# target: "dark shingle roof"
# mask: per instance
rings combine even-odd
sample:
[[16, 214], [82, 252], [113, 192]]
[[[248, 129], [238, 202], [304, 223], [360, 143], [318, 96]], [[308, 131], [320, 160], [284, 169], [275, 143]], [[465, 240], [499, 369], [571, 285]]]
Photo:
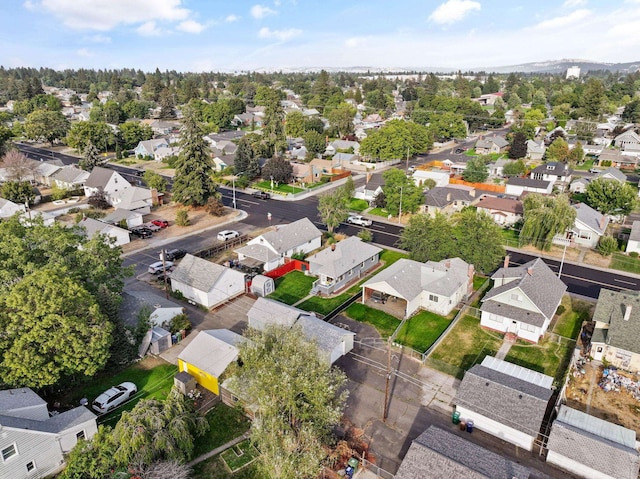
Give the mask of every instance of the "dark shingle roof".
[[500, 198], [492, 196], [484, 196], [476, 205], [477, 208], [484, 208], [499, 211], [503, 211], [515, 214], [522, 215], [523, 213], [523, 204], [520, 200], [508, 198]]
[[425, 195], [425, 204], [428, 206], [432, 206], [441, 208], [456, 201], [465, 201], [470, 202], [476, 199], [472, 189], [445, 186], [443, 187], [435, 187], [427, 191]]
[[[622, 291], [618, 292], [602, 288], [600, 292], [592, 320], [610, 325], [606, 335], [606, 343], [617, 348], [636, 353], [640, 353], [640, 292], [636, 291]], [[628, 320], [624, 320], [626, 307], [631, 307], [631, 311]]]
[[537, 180], [529, 178], [512, 177], [507, 180], [507, 185], [521, 186], [534, 188], [545, 189], [547, 188], [550, 182], [542, 180]]
[[84, 406], [80, 406], [57, 415], [53, 416], [48, 419], [43, 421], [3, 415], [0, 415], [0, 424], [6, 427], [31, 430], [52, 433], [58, 433], [74, 426], [80, 425], [88, 421], [96, 418], [96, 415]]
[[100, 167], [95, 167], [91, 172], [85, 183], [85, 186], [93, 188], [105, 187], [109, 181], [112, 175], [116, 174], [116, 172], [112, 170], [106, 168]]
[[396, 479], [449, 479], [453, 478], [478, 479], [527, 479], [530, 475], [529, 469], [468, 441], [454, 434], [439, 428], [431, 426], [413, 441], [396, 475]]

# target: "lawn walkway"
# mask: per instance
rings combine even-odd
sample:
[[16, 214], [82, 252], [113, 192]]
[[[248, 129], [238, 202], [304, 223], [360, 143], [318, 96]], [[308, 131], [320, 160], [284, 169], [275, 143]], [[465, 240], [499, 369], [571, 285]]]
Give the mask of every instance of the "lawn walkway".
[[188, 463], [186, 464], [189, 466], [193, 466], [223, 452], [228, 449], [245, 440], [249, 438], [249, 430], [242, 435], [208, 452], [197, 457]]

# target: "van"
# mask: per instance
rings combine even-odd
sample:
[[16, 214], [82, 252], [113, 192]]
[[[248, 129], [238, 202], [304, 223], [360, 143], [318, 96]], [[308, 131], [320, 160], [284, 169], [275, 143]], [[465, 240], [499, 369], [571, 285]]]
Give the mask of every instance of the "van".
[[148, 273], [154, 275], [159, 273], [163, 271], [163, 269], [168, 269], [173, 266], [173, 262], [171, 261], [165, 261], [164, 263], [161, 261], [159, 261], [149, 265], [148, 269]]

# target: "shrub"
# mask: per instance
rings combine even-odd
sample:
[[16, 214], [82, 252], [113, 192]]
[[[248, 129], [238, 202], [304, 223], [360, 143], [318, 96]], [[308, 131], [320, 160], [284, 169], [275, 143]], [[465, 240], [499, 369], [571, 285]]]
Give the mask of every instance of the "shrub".
[[609, 256], [618, 249], [618, 244], [617, 239], [609, 235], [605, 235], [600, 238], [597, 248], [600, 254], [604, 256]]
[[225, 208], [220, 198], [212, 197], [208, 199], [206, 206], [206, 210], [210, 215], [218, 217], [225, 215]]
[[559, 305], [556, 311], [557, 316], [558, 315], [562, 315], [566, 310], [565, 306], [561, 304], [562, 305]]
[[638, 252], [633, 251], [635, 252], [631, 252], [630, 251], [629, 256], [633, 258], [638, 258], [639, 255]]
[[174, 334], [182, 330], [187, 331], [191, 329], [191, 324], [186, 314], [181, 314], [172, 318], [170, 325], [170, 330], [172, 334]]
[[176, 215], [176, 224], [179, 226], [189, 226], [190, 222], [187, 210], [185, 209], [179, 209]]
[[366, 229], [361, 229], [357, 235], [362, 241], [367, 242], [371, 242], [373, 239], [373, 235], [371, 231]]

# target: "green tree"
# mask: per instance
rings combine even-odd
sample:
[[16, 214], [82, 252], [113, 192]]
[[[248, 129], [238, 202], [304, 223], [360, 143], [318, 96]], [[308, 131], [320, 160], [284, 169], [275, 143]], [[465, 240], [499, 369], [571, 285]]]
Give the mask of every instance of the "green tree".
[[145, 183], [148, 187], [156, 190], [161, 193], [165, 192], [167, 188], [167, 180], [161, 175], [150, 170], [146, 170], [143, 175], [143, 179]]
[[566, 195], [559, 195], [555, 197], [549, 197], [534, 193], [526, 196], [523, 201], [524, 221], [519, 238], [521, 245], [528, 244], [532, 244], [542, 250], [550, 250], [553, 237], [557, 234], [564, 234], [566, 230], [574, 225], [577, 212], [571, 205]]
[[474, 265], [475, 269], [483, 273], [490, 273], [498, 266], [505, 254], [504, 248], [501, 244], [501, 229], [487, 213], [477, 211], [474, 207], [468, 207], [457, 213], [452, 219], [456, 250], [455, 254], [466, 262]]
[[354, 130], [353, 120], [357, 110], [347, 103], [341, 103], [336, 107], [331, 109], [331, 111], [327, 114], [327, 118], [330, 124], [337, 129], [339, 136], [343, 136], [351, 134]]
[[416, 261], [423, 262], [430, 260], [435, 261], [440, 261], [454, 256], [455, 246], [455, 239], [452, 226], [444, 215], [438, 213], [434, 218], [424, 214], [413, 215], [410, 219], [409, 224], [402, 230], [399, 246], [410, 253], [410, 258]]
[[321, 195], [318, 201], [318, 212], [321, 219], [322, 223], [326, 225], [329, 233], [333, 233], [335, 229], [341, 222], [345, 221], [348, 215], [348, 209], [344, 194], [338, 190], [336, 191]]
[[614, 180], [609, 180], [601, 178], [597, 178], [587, 184], [586, 193], [586, 203], [590, 206], [603, 214], [628, 215], [635, 207], [637, 203], [637, 190], [632, 186], [626, 183], [620, 183]]
[[379, 129], [371, 132], [361, 143], [360, 154], [382, 160], [388, 160], [402, 158], [407, 156], [425, 152], [433, 143], [433, 139], [427, 127], [411, 122], [400, 120], [391, 120]]
[[314, 116], [306, 118], [304, 124], [305, 131], [315, 131], [320, 134], [324, 134], [325, 129], [324, 124], [320, 118]]
[[568, 158], [568, 161], [571, 166], [574, 166], [583, 162], [585, 155], [583, 147], [581, 142], [577, 142], [573, 149], [570, 150]]
[[618, 250], [618, 243], [617, 239], [612, 236], [608, 235], [603, 235], [599, 239], [597, 247], [599, 253], [603, 256], [609, 256]]
[[176, 172], [172, 192], [173, 200], [185, 206], [203, 206], [216, 191], [216, 185], [211, 176], [214, 168], [213, 160], [210, 155], [208, 145], [204, 139], [202, 129], [196, 120], [192, 110], [187, 110], [184, 119], [181, 138], [181, 148], [176, 165]]
[[521, 132], [513, 134], [513, 139], [509, 151], [509, 158], [514, 159], [520, 159], [525, 157], [527, 153], [527, 138], [525, 134]]
[[557, 137], [549, 146], [546, 151], [545, 155], [546, 161], [556, 161], [563, 162], [569, 159], [570, 153], [569, 149], [568, 144], [565, 139], [561, 137]]
[[290, 162], [282, 158], [276, 157], [271, 159], [262, 167], [262, 177], [266, 180], [270, 180], [279, 183], [287, 184], [291, 181], [293, 173], [293, 167]]
[[285, 130], [286, 136], [295, 138], [300, 137], [304, 134], [305, 130], [305, 118], [301, 111], [294, 111], [287, 114], [286, 117]]
[[113, 144], [114, 140], [113, 130], [105, 122], [81, 121], [73, 124], [67, 134], [66, 141], [69, 146], [75, 149], [79, 152], [83, 152], [88, 144], [92, 143], [101, 149], [104, 145], [105, 151], [108, 145]]
[[69, 128], [69, 122], [60, 111], [36, 110], [27, 116], [24, 127], [27, 138], [38, 141], [47, 140], [52, 146], [55, 141], [65, 137]]
[[596, 120], [604, 113], [606, 97], [606, 90], [602, 81], [596, 78], [590, 78], [585, 85], [581, 100], [582, 111], [585, 117], [589, 119]]
[[32, 203], [35, 196], [33, 186], [27, 181], [21, 181], [11, 180], [1, 184], [0, 189], [1, 197], [12, 202], [20, 204]]
[[158, 102], [160, 107], [160, 118], [165, 119], [172, 119], [176, 117], [175, 111], [174, 109], [175, 105], [175, 101], [173, 93], [169, 88], [165, 88], [160, 91], [159, 98]]
[[235, 173], [245, 177], [249, 177], [249, 166], [254, 156], [253, 148], [249, 139], [243, 137], [239, 142], [235, 154], [234, 161], [234, 165]]
[[467, 128], [462, 114], [450, 112], [444, 112], [433, 116], [432, 114], [429, 128], [434, 138], [448, 140], [454, 138], [465, 138], [467, 135]]
[[176, 225], [185, 227], [190, 225], [190, 221], [187, 210], [185, 209], [179, 209], [176, 214]]
[[13, 135], [12, 130], [4, 125], [0, 124], [0, 156], [6, 153], [8, 141]]
[[391, 168], [383, 173], [383, 178], [385, 182], [384, 189], [386, 201], [386, 207], [389, 213], [396, 217], [400, 212], [400, 207], [403, 213], [414, 213], [424, 201], [424, 199], [421, 188], [417, 186], [413, 180], [407, 176], [405, 172], [396, 168]]
[[119, 133], [123, 144], [123, 148], [128, 150], [133, 149], [142, 141], [145, 141], [153, 138], [153, 131], [149, 125], [146, 125], [139, 122], [129, 121], [119, 125]]
[[111, 429], [101, 425], [96, 433], [91, 440], [83, 440], [79, 441], [66, 458], [66, 467], [60, 475], [58, 479], [105, 479], [110, 477], [115, 465], [113, 456], [116, 446], [114, 442]]
[[119, 465], [138, 464], [149, 465], [153, 462], [160, 459], [173, 460], [184, 462], [192, 457], [196, 438], [207, 432], [208, 424], [205, 418], [196, 412], [191, 401], [177, 389], [173, 388], [164, 402], [154, 399], [143, 399], [130, 411], [125, 411], [113, 431], [113, 436], [117, 446], [113, 457]]
[[323, 135], [320, 134], [313, 130], [311, 130], [304, 133], [305, 146], [306, 146], [308, 152], [315, 157], [318, 155], [323, 153], [326, 149], [325, 139]]
[[101, 312], [97, 302], [86, 289], [71, 278], [65, 268], [45, 268], [30, 274], [14, 285], [2, 298], [2, 310], [0, 314], [1, 329], [5, 332], [0, 339], [1, 362], [0, 369], [4, 382], [13, 386], [40, 388], [56, 384], [65, 379], [76, 376], [91, 377], [105, 365], [108, 358], [112, 326]]
[[483, 156], [479, 156], [468, 159], [466, 169], [463, 171], [462, 176], [465, 181], [476, 183], [481, 183], [485, 181], [488, 177], [488, 170], [487, 165], [485, 160]]
[[92, 171], [95, 167], [100, 165], [103, 161], [101, 160], [100, 155], [97, 149], [93, 143], [89, 142], [85, 148], [83, 154], [83, 158], [79, 162], [79, 166], [83, 169], [87, 171]]
[[503, 172], [504, 176], [510, 177], [515, 176], [519, 176], [523, 175], [526, 171], [526, 167], [525, 163], [521, 160], [512, 161], [505, 164], [503, 168]]
[[263, 142], [266, 146], [270, 157], [276, 156], [282, 152], [286, 147], [284, 127], [284, 110], [280, 103], [279, 98], [276, 93], [277, 99], [270, 99], [265, 108], [265, 114], [263, 122], [262, 134]]
[[626, 105], [622, 114], [622, 120], [626, 122], [636, 123], [640, 122], [640, 98], [635, 98]]
[[239, 347], [242, 366], [234, 380], [243, 386], [247, 396], [256, 407], [256, 420], [252, 423], [251, 438], [261, 452], [259, 460], [260, 468], [273, 479], [286, 479], [294, 477], [315, 477], [320, 471], [327, 452], [326, 446], [332, 441], [332, 429], [340, 420], [347, 395], [345, 374], [336, 368], [331, 368], [320, 356], [317, 344], [308, 341], [299, 327], [270, 327], [262, 331], [249, 329]]

